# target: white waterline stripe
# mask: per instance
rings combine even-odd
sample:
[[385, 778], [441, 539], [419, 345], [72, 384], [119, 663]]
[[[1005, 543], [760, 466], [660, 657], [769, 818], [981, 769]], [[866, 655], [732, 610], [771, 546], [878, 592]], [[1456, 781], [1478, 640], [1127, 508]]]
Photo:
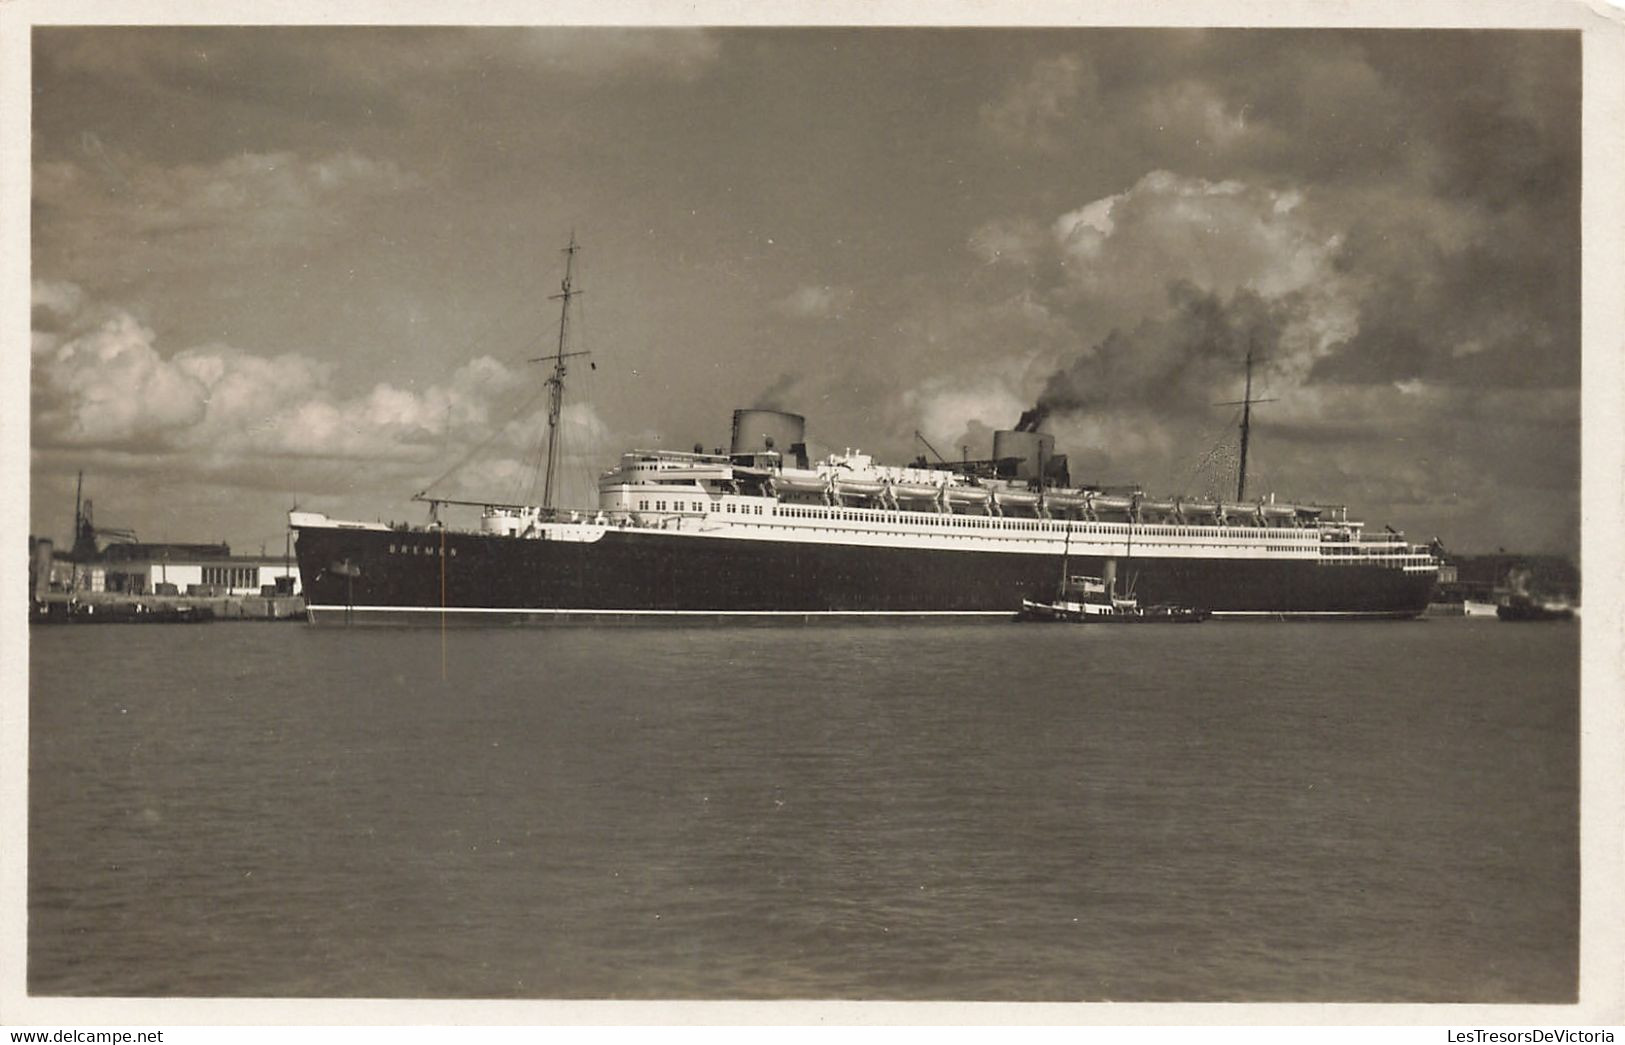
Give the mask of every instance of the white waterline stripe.
[[[896, 616], [1005, 617], [1015, 614], [1014, 610], [966, 611], [905, 610], [881, 611], [759, 610], [672, 610], [616, 609], [600, 610], [578, 609], [471, 607], [449, 607], [429, 606], [419, 607], [313, 604], [306, 607], [307, 612], [339, 613], [354, 612], [406, 613], [529, 614], [596, 616], [727, 616], [751, 617], [772, 616], [798, 617], [817, 616], [890, 617]], [[1341, 610], [1337, 611], [1210, 611], [1213, 617], [1303, 618], [1308, 617], [1386, 617], [1419, 616], [1407, 610], [1382, 611]]]
[[750, 610], [679, 610], [524, 608], [423, 606], [419, 607], [325, 604], [307, 604], [306, 611], [347, 612], [448, 613], [561, 614], [594, 615], [620, 615], [783, 616], [1005, 616], [1014, 614], [1016, 610], [962, 611], [902, 610], [892, 611]]
[[[1382, 617], [1401, 616], [1411, 614], [1411, 610], [1377, 611], [1343, 610], [1337, 611], [1282, 611], [1267, 610], [1263, 611], [1210, 611], [1213, 617], [1307, 617], [1316, 616], [1339, 617], [1352, 617], [1361, 616]], [[1415, 615], [1420, 615], [1421, 611], [1417, 611]]]

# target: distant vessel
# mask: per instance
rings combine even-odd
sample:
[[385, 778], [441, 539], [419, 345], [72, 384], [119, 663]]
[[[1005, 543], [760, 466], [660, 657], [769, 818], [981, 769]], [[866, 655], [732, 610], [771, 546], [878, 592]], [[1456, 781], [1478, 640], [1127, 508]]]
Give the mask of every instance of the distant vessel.
[[1574, 618], [1575, 612], [1573, 607], [1563, 602], [1542, 600], [1523, 593], [1514, 593], [1496, 609], [1499, 620], [1516, 622], [1539, 621], [1570, 620]]
[[1463, 614], [1468, 617], [1496, 617], [1498, 613], [1498, 603], [1479, 600], [1465, 599], [1463, 603]]
[[1508, 576], [1509, 592], [1502, 600], [1497, 610], [1499, 620], [1516, 622], [1537, 621], [1570, 620], [1575, 616], [1575, 607], [1565, 598], [1557, 598], [1531, 592], [1531, 571], [1523, 568], [1511, 570]]
[[[1133, 557], [1139, 599], [1149, 605], [1201, 607], [1218, 617], [1415, 618], [1428, 604], [1440, 561], [1393, 530], [1371, 535], [1341, 507], [1246, 497], [1246, 444], [1252, 402], [1250, 352], [1241, 427], [1243, 451], [1235, 500], [1146, 497], [1140, 489], [1073, 485], [1051, 435], [1038, 432], [1036, 419], [995, 434], [990, 461], [887, 466], [854, 449], [810, 459], [802, 416], [773, 410], [736, 409], [727, 453], [632, 450], [598, 480], [598, 505], [571, 511], [552, 506], [558, 423], [569, 359], [586, 353], [566, 351], [575, 241], [568, 246], [556, 351], [551, 356], [548, 453], [541, 505], [457, 501], [418, 494], [430, 506], [430, 524], [416, 527], [336, 520], [319, 513], [290, 512], [309, 621], [316, 623], [497, 623], [856, 618], [1007, 618], [1015, 607], [1055, 592], [1056, 562], [1069, 557], [1088, 576], [1101, 578], [1109, 563]], [[443, 506], [478, 508], [478, 529], [452, 529], [439, 518]]]

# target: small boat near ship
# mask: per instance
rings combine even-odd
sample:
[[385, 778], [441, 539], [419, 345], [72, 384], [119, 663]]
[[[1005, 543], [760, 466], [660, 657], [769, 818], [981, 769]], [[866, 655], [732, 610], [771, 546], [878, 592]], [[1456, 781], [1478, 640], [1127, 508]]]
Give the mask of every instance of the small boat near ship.
[[1565, 602], [1541, 600], [1524, 593], [1514, 593], [1497, 607], [1496, 614], [1499, 620], [1506, 622], [1549, 621], [1572, 620], [1576, 614], [1574, 608]]
[[1508, 572], [1507, 589], [1499, 600], [1495, 610], [1496, 617], [1503, 622], [1554, 621], [1572, 620], [1577, 614], [1577, 608], [1567, 595], [1534, 590], [1534, 582], [1530, 569], [1516, 568]]
[[1016, 619], [1023, 622], [1112, 623], [1137, 624], [1162, 623], [1201, 623], [1211, 615], [1209, 611], [1195, 607], [1161, 604], [1141, 607], [1130, 586], [1122, 596], [1116, 592], [1116, 560], [1105, 560], [1103, 577], [1071, 576], [1068, 569], [1069, 553], [1064, 551], [1061, 580], [1056, 598], [1048, 602], [1024, 599]]
[[1102, 578], [1073, 577], [1067, 591], [1052, 602], [1041, 602], [1025, 599], [1016, 619], [1028, 622], [1108, 623], [1139, 624], [1164, 623], [1201, 623], [1211, 616], [1209, 611], [1197, 608], [1161, 604], [1143, 607], [1132, 597], [1113, 597], [1106, 587]]

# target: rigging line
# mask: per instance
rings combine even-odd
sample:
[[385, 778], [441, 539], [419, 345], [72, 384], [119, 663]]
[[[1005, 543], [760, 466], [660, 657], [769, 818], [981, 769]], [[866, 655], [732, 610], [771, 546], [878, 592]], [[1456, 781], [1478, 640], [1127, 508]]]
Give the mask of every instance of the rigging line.
[[[570, 441], [565, 444], [567, 472], [566, 479], [574, 489], [567, 488], [577, 507], [597, 507], [599, 502], [598, 477], [610, 456], [601, 422], [589, 418], [571, 423]], [[590, 380], [585, 383], [588, 395], [594, 391], [594, 383]]]
[[511, 498], [515, 503], [534, 504], [536, 488], [539, 481], [549, 442], [557, 436], [540, 423], [532, 427], [532, 441], [528, 449], [520, 459], [520, 469], [511, 488]]
[[[466, 453], [425, 487], [422, 492], [426, 493], [473, 459], [476, 455], [489, 448], [494, 441], [503, 435], [507, 423], [513, 421], [537, 401], [546, 390], [546, 385], [530, 388], [527, 395], [508, 413], [504, 422], [496, 426], [489, 436]], [[547, 334], [546, 330], [535, 333], [517, 352], [515, 358], [524, 359]], [[513, 499], [517, 495], [519, 486], [523, 485], [523, 470], [512, 491]], [[521, 465], [528, 461], [531, 455], [527, 453], [521, 460]]]
[[424, 492], [430, 490], [466, 464], [476, 455], [483, 451], [504, 434], [507, 424], [516, 418], [538, 400], [546, 389], [538, 387], [530, 389], [528, 395], [508, 416], [504, 421], [494, 426], [492, 432], [483, 440], [471, 449], [441, 474], [424, 487]]
[[[397, 445], [390, 445], [360, 459], [349, 459], [349, 466], [376, 464], [387, 458], [391, 463], [398, 462], [407, 466], [414, 462], [400, 460], [395, 453]], [[425, 490], [442, 481], [452, 472], [466, 464], [475, 454], [486, 448], [503, 431], [500, 424], [493, 433], [428, 485]], [[540, 397], [540, 390], [530, 389], [524, 399], [514, 396], [512, 400], [519, 404], [509, 412], [507, 419], [511, 420]], [[520, 357], [533, 348], [543, 335], [537, 334], [517, 352]], [[527, 391], [521, 387], [521, 394]], [[446, 432], [449, 436], [449, 424]], [[334, 466], [343, 466], [336, 462]], [[502, 405], [499, 399], [497, 406]]]
[[[1197, 461], [1180, 491], [1181, 495], [1189, 494], [1203, 473], [1217, 463], [1229, 464], [1232, 458], [1228, 431], [1236, 426], [1233, 421], [1222, 424], [1214, 423], [1209, 425], [1204, 429], [1200, 442], [1207, 445], [1208, 449]], [[1208, 484], [1195, 492], [1204, 495], [1214, 488], [1213, 476]], [[1239, 418], [1239, 412], [1231, 417]]]
[[521, 460], [521, 469], [512, 488], [514, 501], [528, 505], [534, 503], [536, 490], [540, 477], [545, 454], [546, 436], [538, 433], [533, 444]]
[[[339, 485], [354, 474], [356, 469], [385, 468], [405, 474], [395, 476], [402, 482], [411, 481], [411, 472], [425, 466], [432, 466], [439, 455], [431, 449], [427, 459], [402, 454], [404, 441], [385, 439], [373, 452], [351, 455], [340, 454], [318, 462], [312, 459], [310, 470], [324, 486]], [[509, 413], [509, 420], [531, 404], [540, 395], [538, 391], [521, 387], [515, 392], [510, 392], [493, 404], [493, 413], [499, 413], [505, 406], [503, 399], [520, 404]], [[475, 447], [424, 488], [426, 492], [469, 461], [474, 455], [487, 448], [502, 429], [499, 425], [493, 435]], [[520, 401], [518, 397], [529, 392], [528, 400]]]
[[[598, 449], [592, 438], [594, 428], [590, 417], [561, 417], [559, 429], [560, 447], [558, 458], [559, 471], [556, 477], [556, 485], [560, 494], [559, 503], [567, 506], [584, 507], [594, 500], [584, 492], [595, 487], [591, 474]], [[586, 376], [587, 370], [576, 383], [576, 402], [578, 411], [583, 411], [595, 401], [593, 384]]]

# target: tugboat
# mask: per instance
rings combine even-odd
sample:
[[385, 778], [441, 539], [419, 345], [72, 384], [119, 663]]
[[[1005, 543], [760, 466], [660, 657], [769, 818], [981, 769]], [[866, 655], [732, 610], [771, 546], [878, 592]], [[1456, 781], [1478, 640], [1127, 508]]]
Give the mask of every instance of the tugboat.
[[1114, 623], [1200, 623], [1210, 617], [1210, 611], [1200, 608], [1162, 604], [1141, 607], [1133, 593], [1133, 584], [1121, 597], [1116, 590], [1116, 559], [1107, 559], [1104, 564], [1104, 577], [1071, 576], [1068, 567], [1068, 554], [1064, 550], [1060, 585], [1055, 600], [1047, 602], [1024, 599], [1016, 620], [1027, 622]]
[[1530, 572], [1520, 569], [1511, 571], [1509, 578], [1511, 590], [1496, 609], [1497, 616], [1501, 621], [1514, 622], [1537, 621], [1572, 620], [1575, 615], [1574, 607], [1565, 599], [1556, 599], [1539, 596], [1530, 590]]
[[1539, 621], [1572, 620], [1576, 614], [1571, 606], [1561, 602], [1540, 600], [1526, 593], [1514, 593], [1496, 608], [1499, 620], [1512, 622]]

